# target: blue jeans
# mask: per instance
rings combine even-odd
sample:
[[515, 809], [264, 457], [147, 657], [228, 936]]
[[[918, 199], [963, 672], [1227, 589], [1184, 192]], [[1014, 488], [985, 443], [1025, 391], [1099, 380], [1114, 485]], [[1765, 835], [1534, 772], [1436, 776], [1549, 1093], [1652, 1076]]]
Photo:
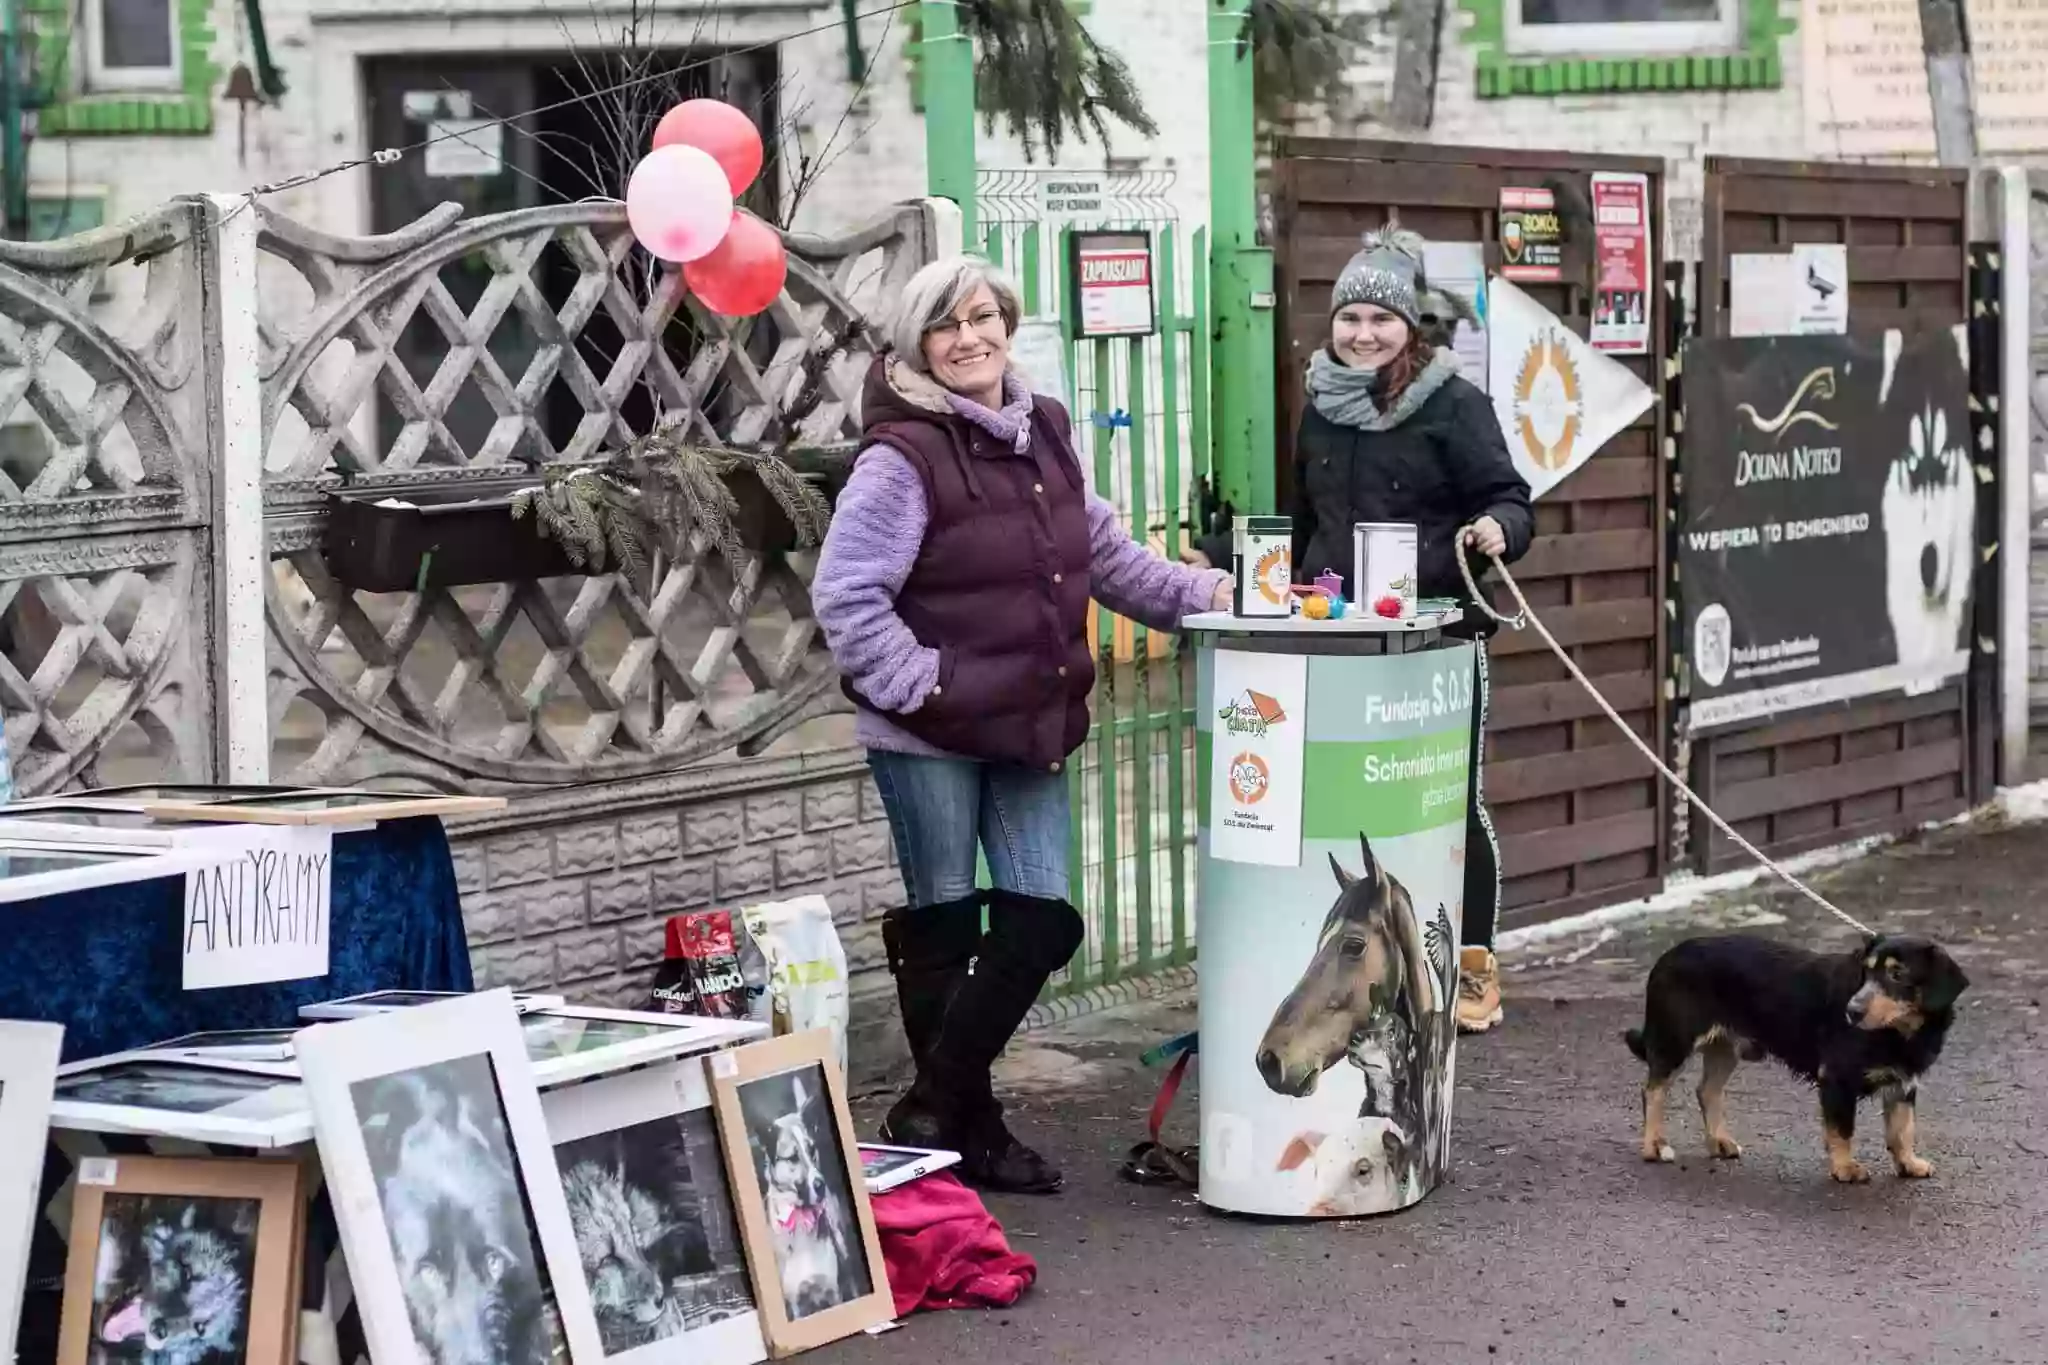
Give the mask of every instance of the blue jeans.
[[1022, 895], [1061, 901], [1069, 900], [1069, 802], [1066, 776], [1013, 766], [874, 750], [867, 757], [891, 827], [910, 909], [964, 899], [975, 893], [977, 840], [984, 851], [994, 887]]

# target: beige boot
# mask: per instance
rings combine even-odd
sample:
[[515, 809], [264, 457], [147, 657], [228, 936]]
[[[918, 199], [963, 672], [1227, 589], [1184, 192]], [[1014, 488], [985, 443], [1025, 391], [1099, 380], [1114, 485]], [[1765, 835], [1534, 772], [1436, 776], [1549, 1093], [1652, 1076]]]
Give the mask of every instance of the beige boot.
[[1462, 1033], [1479, 1033], [1488, 1031], [1503, 1020], [1497, 959], [1491, 951], [1482, 947], [1462, 948], [1460, 955], [1459, 990], [1456, 1008], [1457, 1024]]

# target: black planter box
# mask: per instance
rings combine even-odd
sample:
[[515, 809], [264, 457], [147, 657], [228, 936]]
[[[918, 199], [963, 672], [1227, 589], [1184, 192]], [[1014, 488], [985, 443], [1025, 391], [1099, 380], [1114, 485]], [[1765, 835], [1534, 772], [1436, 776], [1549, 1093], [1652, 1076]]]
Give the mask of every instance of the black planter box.
[[[531, 478], [430, 488], [330, 492], [322, 550], [332, 574], [347, 587], [364, 591], [399, 592], [579, 573], [560, 544], [541, 534], [531, 513], [514, 520], [511, 510], [514, 493], [539, 481]], [[389, 499], [409, 506], [379, 506]]]

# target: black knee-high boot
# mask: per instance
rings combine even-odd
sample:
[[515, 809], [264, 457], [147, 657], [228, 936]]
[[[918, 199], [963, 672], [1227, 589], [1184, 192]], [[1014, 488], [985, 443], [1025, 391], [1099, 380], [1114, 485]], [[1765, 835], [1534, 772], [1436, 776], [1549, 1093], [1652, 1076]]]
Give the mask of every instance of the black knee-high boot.
[[962, 1159], [962, 1176], [971, 1182], [1010, 1192], [1050, 1193], [1063, 1182], [1059, 1171], [1009, 1133], [992, 1090], [990, 1070], [1052, 975], [1071, 958], [1085, 931], [1080, 914], [1066, 902], [995, 891], [990, 894], [989, 929], [965, 978], [960, 981], [934, 1040], [918, 1086], [933, 1106], [944, 1114]]
[[[929, 906], [891, 910], [883, 917], [882, 932], [889, 965], [896, 982], [904, 1030], [921, 1081], [929, 1070], [932, 1045], [961, 982], [965, 979], [982, 947], [983, 893]], [[915, 1086], [887, 1113], [882, 1128], [883, 1140], [905, 1146], [946, 1147], [953, 1138], [952, 1127], [926, 1098], [930, 1085]]]

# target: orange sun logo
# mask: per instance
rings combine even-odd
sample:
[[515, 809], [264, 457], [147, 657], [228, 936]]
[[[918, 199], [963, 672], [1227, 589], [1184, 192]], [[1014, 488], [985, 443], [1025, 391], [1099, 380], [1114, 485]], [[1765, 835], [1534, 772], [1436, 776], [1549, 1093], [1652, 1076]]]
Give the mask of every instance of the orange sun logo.
[[1270, 783], [1270, 772], [1267, 764], [1258, 754], [1245, 750], [1233, 758], [1230, 765], [1228, 783], [1231, 793], [1240, 805], [1248, 806], [1257, 804], [1267, 793]]
[[1547, 331], [1533, 341], [1521, 364], [1515, 380], [1513, 410], [1519, 438], [1531, 461], [1544, 470], [1561, 470], [1569, 465], [1583, 419], [1580, 380], [1565, 341]]
[[1291, 578], [1291, 547], [1277, 544], [1258, 558], [1254, 566], [1254, 580], [1259, 592], [1269, 603], [1277, 605], [1286, 599]]

